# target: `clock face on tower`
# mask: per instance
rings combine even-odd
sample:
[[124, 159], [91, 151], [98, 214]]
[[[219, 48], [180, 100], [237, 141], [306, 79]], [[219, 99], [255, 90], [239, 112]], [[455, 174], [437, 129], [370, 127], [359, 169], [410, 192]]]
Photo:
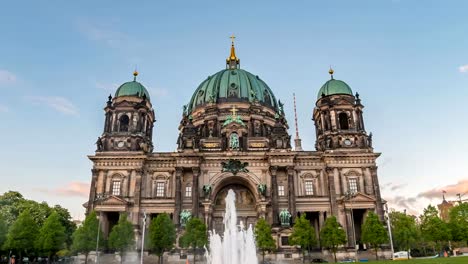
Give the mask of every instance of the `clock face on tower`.
[[345, 138], [344, 143], [346, 146], [351, 146], [352, 143], [350, 139], [346, 139]]
[[119, 148], [123, 148], [125, 146], [125, 142], [123, 141], [119, 141], [117, 144], [117, 145]]

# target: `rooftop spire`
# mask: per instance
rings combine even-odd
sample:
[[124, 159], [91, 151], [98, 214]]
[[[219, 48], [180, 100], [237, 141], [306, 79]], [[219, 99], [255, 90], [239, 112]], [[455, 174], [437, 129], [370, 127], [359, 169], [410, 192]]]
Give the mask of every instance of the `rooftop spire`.
[[296, 100], [295, 93], [293, 93], [294, 104], [294, 108], [295, 122], [296, 136], [294, 140], [295, 146], [295, 150], [298, 151], [302, 151], [301, 140], [299, 136], [298, 123], [296, 107]]
[[334, 70], [332, 68], [330, 64], [329, 73], [331, 75], [331, 79], [333, 79]]
[[230, 69], [237, 69], [240, 61], [237, 57], [235, 53], [235, 48], [234, 44], [235, 36], [233, 35], [231, 35], [231, 46], [230, 55], [226, 60], [227, 67]]

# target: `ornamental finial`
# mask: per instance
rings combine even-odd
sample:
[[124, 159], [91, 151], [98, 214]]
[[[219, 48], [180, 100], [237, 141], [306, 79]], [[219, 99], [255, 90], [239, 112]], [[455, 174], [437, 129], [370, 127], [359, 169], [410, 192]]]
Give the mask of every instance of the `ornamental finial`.
[[334, 70], [332, 68], [330, 64], [329, 73], [331, 75], [331, 79], [333, 79]]
[[134, 79], [134, 81], [136, 81], [136, 77], [137, 77], [139, 73], [138, 72], [136, 68], [133, 73]]
[[231, 45], [230, 56], [226, 59], [226, 63], [229, 69], [236, 69], [238, 66], [240, 61], [237, 57], [235, 53], [234, 39], [236, 38], [233, 33], [230, 37], [231, 41]]

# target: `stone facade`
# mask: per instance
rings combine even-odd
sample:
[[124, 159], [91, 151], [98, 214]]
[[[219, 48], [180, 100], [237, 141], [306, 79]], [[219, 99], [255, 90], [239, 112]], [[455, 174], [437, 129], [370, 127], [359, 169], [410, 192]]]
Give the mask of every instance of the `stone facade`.
[[[152, 131], [155, 120], [151, 102], [145, 97], [127, 95], [110, 98], [105, 109], [105, 129], [97, 143], [99, 149], [88, 158], [93, 162], [91, 186], [89, 200], [85, 205], [88, 212], [95, 209], [101, 217], [101, 223], [105, 236], [117, 221], [120, 212], [127, 212], [135, 228], [137, 238], [141, 236], [143, 213], [147, 213], [150, 219], [161, 213], [168, 213], [179, 227], [181, 211], [189, 211], [194, 216], [202, 218], [210, 229], [223, 230], [222, 219], [224, 211], [224, 197], [228, 189], [233, 189], [236, 193], [239, 220], [246, 224], [255, 224], [259, 217], [264, 217], [273, 225], [274, 235], [281, 250], [291, 249], [286, 240], [292, 229], [286, 225], [280, 225], [279, 213], [286, 209], [292, 216], [290, 226], [299, 215], [305, 214], [318, 233], [328, 216], [335, 215], [348, 234], [348, 246], [354, 246], [350, 213], [353, 209], [356, 242], [360, 242], [360, 227], [368, 211], [375, 211], [383, 220], [383, 212], [378, 180], [376, 161], [380, 154], [373, 151], [372, 136], [365, 131], [362, 111], [363, 107], [358, 95], [346, 94], [323, 95], [317, 100], [313, 115], [317, 133], [316, 151], [295, 150], [291, 148], [291, 138], [281, 102], [270, 103], [271, 95], [265, 93], [265, 100], [224, 96], [213, 91], [206, 101], [201, 100], [184, 109], [179, 128], [178, 152], [152, 152]], [[228, 61], [228, 70], [238, 69], [235, 63]], [[354, 193], [352, 198], [346, 200], [345, 193]]]

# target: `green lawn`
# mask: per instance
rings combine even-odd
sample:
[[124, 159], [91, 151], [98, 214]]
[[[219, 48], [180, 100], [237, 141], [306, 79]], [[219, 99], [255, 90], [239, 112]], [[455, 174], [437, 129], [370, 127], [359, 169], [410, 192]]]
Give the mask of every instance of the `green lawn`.
[[372, 261], [375, 263], [391, 263], [396, 264], [394, 263], [409, 264], [468, 264], [468, 257], [464, 256], [465, 257], [455, 257], [445, 258], [425, 259], [416, 259], [397, 261], [378, 261], [380, 262]]

